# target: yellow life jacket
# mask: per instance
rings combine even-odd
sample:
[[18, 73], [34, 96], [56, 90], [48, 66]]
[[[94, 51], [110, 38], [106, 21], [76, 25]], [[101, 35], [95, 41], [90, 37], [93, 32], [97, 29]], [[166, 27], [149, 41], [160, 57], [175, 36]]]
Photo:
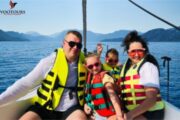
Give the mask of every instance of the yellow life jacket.
[[[64, 52], [62, 48], [60, 48], [56, 50], [57, 54], [56, 59], [54, 65], [50, 71], [42, 82], [41, 86], [38, 90], [37, 92], [37, 96], [33, 99], [33, 102], [42, 106], [49, 110], [53, 110], [58, 106], [62, 96], [64, 89], [66, 89], [66, 84], [68, 73], [68, 65]], [[73, 87], [77, 92], [79, 104], [82, 106], [84, 105], [84, 88], [87, 75], [87, 71], [85, 67], [84, 67], [82, 63], [84, 62], [84, 54], [82, 53], [81, 52], [79, 57], [78, 64], [78, 78], [76, 87]]]
[[120, 71], [121, 71], [120, 67], [116, 66], [117, 67], [113, 68], [106, 63], [104, 63], [103, 66], [103, 70], [105, 70], [109, 72], [111, 76], [115, 79], [115, 83], [120, 77]]
[[[123, 66], [120, 76], [120, 85], [123, 99], [125, 106], [128, 110], [132, 110], [134, 109], [142, 103], [146, 98], [145, 90], [143, 85], [140, 85], [140, 76], [138, 72], [138, 71], [142, 65], [142, 64], [146, 63], [145, 62], [143, 58], [141, 61], [136, 64], [136, 65], [129, 68], [125, 74], [125, 68], [127, 65], [127, 61]], [[160, 110], [164, 108], [164, 104], [161, 98], [160, 94], [158, 94], [157, 97], [156, 104], [151, 108], [147, 111], [151, 111]]]

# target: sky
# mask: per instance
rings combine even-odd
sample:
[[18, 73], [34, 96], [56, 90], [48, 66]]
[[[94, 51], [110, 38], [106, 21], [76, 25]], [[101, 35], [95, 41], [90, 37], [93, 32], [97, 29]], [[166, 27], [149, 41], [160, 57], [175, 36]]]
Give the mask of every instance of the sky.
[[[65, 30], [74, 29], [83, 30], [82, 15], [82, 0], [13, 0], [18, 3], [16, 5], [12, 10], [24, 10], [26, 14], [18, 15], [6, 15], [0, 14], [0, 29], [6, 31], [13, 31], [20, 32], [24, 33], [32, 31], [37, 32], [44, 35], [49, 35], [61, 32]], [[137, 30], [143, 32], [153, 29], [158, 28], [163, 28], [167, 29], [172, 27], [160, 21], [144, 12], [132, 4], [127, 0], [87, 0], [87, 30], [92, 31], [98, 33], [111, 33], [118, 30]], [[180, 27], [180, 14], [179, 16], [180, 8], [180, 0], [132, 0], [135, 2], [157, 15], [166, 20]], [[9, 0], [0, 0], [0, 11], [6, 10], [10, 10]]]

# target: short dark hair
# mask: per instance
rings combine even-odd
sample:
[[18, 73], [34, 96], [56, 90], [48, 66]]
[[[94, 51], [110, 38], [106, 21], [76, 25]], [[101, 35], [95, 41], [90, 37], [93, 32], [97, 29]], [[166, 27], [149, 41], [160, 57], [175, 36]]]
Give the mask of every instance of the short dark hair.
[[75, 30], [70, 30], [68, 31], [67, 31], [66, 35], [71, 34], [71, 33], [80, 39], [80, 42], [82, 42], [82, 37], [81, 33]]
[[111, 53], [117, 56], [119, 55], [117, 50], [114, 48], [109, 49], [106, 53], [106, 57], [108, 57], [108, 54]]

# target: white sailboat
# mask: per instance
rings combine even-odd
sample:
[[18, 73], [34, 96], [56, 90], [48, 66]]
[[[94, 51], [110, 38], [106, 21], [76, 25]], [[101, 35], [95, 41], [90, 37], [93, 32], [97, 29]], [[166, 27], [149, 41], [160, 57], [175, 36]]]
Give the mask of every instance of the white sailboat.
[[[30, 99], [37, 94], [36, 93], [37, 88], [35, 89], [31, 91], [33, 92], [30, 92], [25, 96], [21, 98], [16, 101], [14, 101], [10, 103], [3, 105], [0, 106], [0, 119], [3, 120], [15, 120], [19, 118], [25, 111], [30, 104]], [[180, 109], [176, 107], [170, 103], [167, 102], [167, 101], [163, 101], [165, 102], [165, 116], [164, 120], [179, 120], [180, 118]], [[83, 2], [83, 29], [84, 45], [85, 47], [84, 52], [86, 52], [86, 0], [82, 0]]]
[[[3, 120], [17, 120], [25, 111], [30, 104], [30, 99], [34, 96], [36, 95], [36, 90], [38, 89], [36, 89], [34, 90], [18, 100], [5, 105], [0, 106], [0, 119]], [[164, 120], [179, 120], [180, 118], [180, 109], [171, 104], [166, 101], [164, 101], [165, 103], [165, 116]]]

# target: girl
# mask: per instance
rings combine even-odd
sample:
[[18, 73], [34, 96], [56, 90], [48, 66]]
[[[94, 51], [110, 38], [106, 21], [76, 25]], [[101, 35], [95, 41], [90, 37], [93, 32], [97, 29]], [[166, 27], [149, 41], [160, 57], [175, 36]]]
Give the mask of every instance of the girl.
[[85, 96], [86, 103], [84, 109], [87, 115], [88, 114], [94, 113], [95, 119], [101, 118], [101, 120], [105, 119], [112, 120], [123, 120], [123, 115], [121, 110], [120, 103], [118, 97], [115, 92], [114, 87], [114, 81], [112, 77], [108, 75], [106, 71], [103, 71], [101, 67], [101, 63], [99, 58], [98, 55], [94, 54], [89, 54], [85, 59], [85, 65], [89, 73], [88, 76], [86, 83], [86, 90], [85, 88], [86, 98]]

